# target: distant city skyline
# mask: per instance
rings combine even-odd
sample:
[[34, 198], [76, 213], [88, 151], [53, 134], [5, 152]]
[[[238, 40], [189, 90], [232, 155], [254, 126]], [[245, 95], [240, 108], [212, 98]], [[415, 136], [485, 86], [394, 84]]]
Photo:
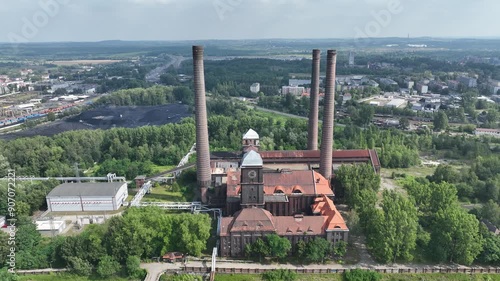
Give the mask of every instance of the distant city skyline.
[[490, 0], [442, 0], [438, 1], [424, 0], [419, 1], [413, 0], [85, 0], [20, 0], [18, 1], [5, 1], [0, 7], [1, 16], [0, 24], [4, 27], [0, 33], [0, 42], [42, 42], [119, 40], [134, 41], [154, 41], [262, 39], [309, 39], [387, 37], [434, 37], [457, 38], [500, 38], [500, 21], [494, 21], [500, 8], [500, 1]]

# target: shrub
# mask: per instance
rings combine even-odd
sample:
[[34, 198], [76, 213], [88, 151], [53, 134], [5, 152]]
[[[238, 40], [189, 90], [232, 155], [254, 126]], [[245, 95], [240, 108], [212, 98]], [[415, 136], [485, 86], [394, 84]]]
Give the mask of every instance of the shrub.
[[382, 278], [380, 274], [376, 272], [358, 269], [353, 269], [355, 270], [346, 271], [344, 274], [344, 280], [347, 281], [378, 281]]
[[274, 270], [268, 271], [262, 274], [262, 276], [263, 280], [268, 281], [292, 281], [296, 280], [297, 276], [298, 275], [294, 272], [290, 270], [284, 269], [277, 269], [279, 270]]

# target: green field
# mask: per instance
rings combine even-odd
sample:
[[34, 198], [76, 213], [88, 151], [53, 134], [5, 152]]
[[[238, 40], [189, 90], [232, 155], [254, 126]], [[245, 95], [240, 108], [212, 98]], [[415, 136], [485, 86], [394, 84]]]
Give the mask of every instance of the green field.
[[[71, 274], [50, 274], [48, 275], [28, 275], [20, 276], [19, 281], [91, 281], [104, 280], [104, 279], [101, 279], [97, 277], [83, 277]], [[106, 281], [139, 281], [136, 279], [137, 280], [132, 279], [117, 277], [113, 277], [105, 279]]]
[[[493, 274], [489, 275], [477, 274], [473, 275], [467, 274], [382, 274], [382, 278], [381, 281], [454, 281], [495, 281], [500, 280], [500, 274]], [[255, 274], [217, 274], [215, 277], [215, 281], [262, 281], [261, 275]], [[296, 281], [342, 281], [343, 279], [341, 274], [298, 274]]]

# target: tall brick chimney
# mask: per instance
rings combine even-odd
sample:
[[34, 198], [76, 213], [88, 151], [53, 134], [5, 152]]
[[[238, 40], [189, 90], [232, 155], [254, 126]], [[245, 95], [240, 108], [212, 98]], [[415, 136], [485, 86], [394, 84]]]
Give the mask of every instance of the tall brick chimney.
[[323, 125], [322, 134], [320, 165], [320, 172], [326, 179], [330, 180], [332, 173], [333, 140], [334, 126], [335, 95], [336, 64], [336, 50], [328, 50], [327, 57], [326, 89], [324, 107]]
[[207, 203], [208, 200], [207, 195], [207, 191], [211, 184], [211, 168], [210, 163], [209, 140], [207, 118], [206, 98], [205, 89], [204, 67], [203, 56], [204, 51], [202, 46], [193, 46], [193, 59], [195, 98], [195, 108], [196, 112], [195, 116], [196, 130], [196, 146], [197, 160], [196, 164], [197, 174], [197, 180], [201, 193], [201, 199], [203, 203]]
[[318, 133], [319, 99], [320, 70], [320, 63], [321, 51], [317, 49], [313, 49], [312, 72], [311, 88], [310, 97], [310, 106], [308, 132], [308, 141], [307, 150], [318, 150]]

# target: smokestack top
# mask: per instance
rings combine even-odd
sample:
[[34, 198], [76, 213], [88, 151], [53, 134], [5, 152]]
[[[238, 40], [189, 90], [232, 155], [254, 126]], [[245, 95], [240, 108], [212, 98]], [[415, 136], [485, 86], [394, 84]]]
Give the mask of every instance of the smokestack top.
[[203, 58], [204, 49], [203, 46], [193, 46], [192, 48], [193, 54], [193, 58], [198, 60], [202, 60]]
[[314, 49], [313, 52], [313, 58], [314, 60], [319, 59], [320, 59], [321, 50], [317, 49]]
[[327, 52], [328, 56], [333, 56], [337, 54], [337, 51], [335, 50], [328, 50]]

